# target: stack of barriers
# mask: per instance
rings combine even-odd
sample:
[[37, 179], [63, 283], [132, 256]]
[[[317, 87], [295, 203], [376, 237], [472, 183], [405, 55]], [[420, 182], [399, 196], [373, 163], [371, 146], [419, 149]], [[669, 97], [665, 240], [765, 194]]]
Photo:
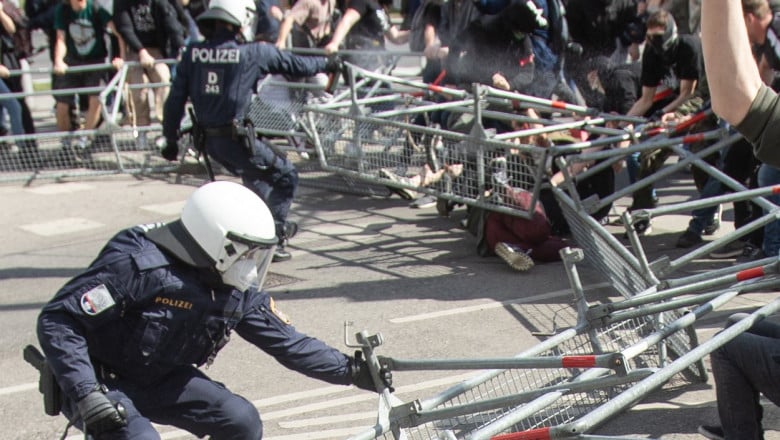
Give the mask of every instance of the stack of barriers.
[[[507, 197], [487, 197], [490, 189], [506, 184], [529, 191], [533, 196], [530, 207], [534, 207], [543, 188], [552, 190], [579, 248], [563, 250], [564, 264], [574, 291], [579, 322], [511, 359], [401, 360], [377, 356], [373, 350], [382, 343], [380, 335], [357, 334], [359, 345], [370, 356], [373, 369], [418, 370], [492, 369], [430, 398], [403, 402], [383, 388], [377, 425], [350, 440], [366, 440], [375, 438], [539, 440], [551, 438], [609, 438], [590, 434], [598, 425], [624, 411], [678, 374], [690, 381], [707, 380], [702, 358], [780, 307], [776, 300], [701, 345], [693, 328], [698, 319], [741, 294], [779, 286], [777, 258], [672, 279], [670, 275], [687, 260], [648, 262], [634, 227], [635, 221], [674, 211], [667, 207], [622, 214], [631, 250], [591, 215], [623, 196], [663, 178], [690, 163], [719, 178], [724, 175], [701, 159], [736, 140], [721, 128], [687, 135], [688, 127], [707, 115], [703, 113], [676, 127], [659, 129], [639, 126], [636, 130], [606, 128], [605, 122], [622, 118], [598, 113], [587, 108], [476, 85], [470, 92], [382, 75], [349, 65], [350, 94], [325, 104], [307, 106], [307, 119], [322, 168], [363, 181], [433, 195], [440, 199], [526, 218], [533, 213], [512, 204]], [[606, 197], [579, 199], [576, 183], [626, 158], [627, 154], [668, 147], [685, 159]], [[606, 279], [624, 299], [611, 303], [591, 305], [586, 301], [575, 265], [584, 259]], [[601, 135], [598, 140], [545, 147], [514, 142], [519, 136], [578, 129]], [[529, 121], [542, 127], [497, 134], [483, 126], [481, 117], [512, 122], [527, 120], [514, 110], [529, 107], [558, 117]], [[449, 120], [471, 121], [457, 130], [419, 123], [417, 116], [436, 110], [450, 114]], [[697, 203], [722, 203], [737, 198], [771, 194], [775, 189], [761, 189], [678, 206], [679, 211], [688, 210]], [[365, 79], [389, 85], [380, 93], [372, 94], [360, 89]], [[552, 187], [546, 180], [553, 163], [564, 175], [563, 183]], [[714, 142], [694, 155], [684, 151], [684, 145], [705, 141]], [[587, 170], [575, 176], [567, 174], [571, 164], [588, 161]], [[426, 183], [424, 175], [447, 169], [440, 181]], [[627, 148], [592, 148], [626, 141], [632, 144]], [[699, 251], [699, 255], [724, 243], [726, 239]], [[459, 173], [448, 172], [451, 164], [460, 164]], [[775, 210], [762, 221], [778, 218]], [[731, 189], [745, 190], [732, 180]], [[644, 120], [621, 119], [636, 123]], [[416, 170], [417, 180], [409, 177]]]
[[[512, 358], [472, 359], [397, 359], [376, 355], [376, 348], [383, 343], [381, 335], [369, 335], [364, 331], [356, 335], [358, 345], [366, 354], [377, 385], [380, 369], [401, 371], [422, 370], [490, 369], [431, 397], [403, 402], [380, 384], [380, 408], [375, 426], [350, 438], [350, 440], [393, 439], [545, 440], [550, 439], [639, 439], [626, 436], [612, 437], [589, 434], [598, 426], [628, 409], [679, 374], [688, 379], [702, 381], [707, 379], [699, 360], [759, 321], [780, 309], [780, 300], [773, 301], [701, 345], [689, 339], [685, 352], [671, 353], [669, 339], [685, 334], [700, 318], [722, 306], [741, 293], [776, 285], [777, 263], [765, 266], [761, 275], [755, 271], [709, 280], [707, 293], [696, 294], [700, 287], [680, 280], [681, 285], [663, 290], [643, 292], [633, 298], [606, 305], [591, 305], [586, 301], [576, 266], [583, 257], [582, 250], [567, 248], [561, 252], [572, 285], [578, 314], [578, 322]], [[686, 314], [676, 314], [680, 306], [696, 306]]]

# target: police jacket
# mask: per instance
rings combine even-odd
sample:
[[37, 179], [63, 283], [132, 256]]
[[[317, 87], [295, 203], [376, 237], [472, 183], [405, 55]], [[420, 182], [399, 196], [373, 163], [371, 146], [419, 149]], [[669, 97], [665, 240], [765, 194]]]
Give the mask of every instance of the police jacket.
[[274, 311], [273, 301], [267, 293], [251, 289], [243, 293], [221, 282], [218, 274], [185, 264], [165, 252], [146, 237], [144, 226], [122, 230], [109, 241], [88, 269], [68, 282], [43, 309], [38, 319], [37, 333], [42, 348], [62, 389], [70, 399], [78, 400], [93, 390], [101, 371], [109, 371], [125, 381], [148, 387], [163, 379], [167, 373], [180, 366], [201, 365], [210, 361], [227, 340], [232, 331], [272, 356], [285, 366], [311, 377], [338, 384], [351, 384], [348, 357], [321, 341], [298, 332]]
[[195, 43], [186, 47], [176, 71], [177, 73], [164, 107], [163, 134], [167, 139], [175, 139], [179, 137], [177, 131], [182, 119], [187, 98], [191, 100], [198, 123], [203, 127], [219, 127], [231, 124], [233, 120], [243, 120], [258, 81], [267, 74], [285, 74], [297, 77], [309, 77], [325, 69], [326, 59], [321, 57], [305, 57], [278, 50], [273, 44], [261, 43], [239, 44], [232, 35], [221, 33], [203, 42]]

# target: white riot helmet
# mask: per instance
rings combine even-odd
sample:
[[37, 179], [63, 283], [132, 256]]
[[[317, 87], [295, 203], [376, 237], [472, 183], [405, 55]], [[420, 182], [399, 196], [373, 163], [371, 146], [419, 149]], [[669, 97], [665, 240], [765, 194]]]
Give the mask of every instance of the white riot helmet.
[[239, 30], [245, 42], [251, 42], [254, 38], [254, 30], [256, 18], [256, 6], [254, 0], [210, 0], [208, 9], [197, 17], [198, 22], [206, 20], [219, 20], [236, 26]]
[[185, 203], [180, 219], [163, 227], [150, 230], [146, 234], [149, 239], [170, 251], [184, 262], [194, 266], [215, 268], [220, 274], [224, 283], [243, 291], [250, 287], [261, 288], [278, 242], [275, 232], [275, 222], [267, 206], [256, 194], [241, 184], [226, 181], [210, 182], [195, 190]]

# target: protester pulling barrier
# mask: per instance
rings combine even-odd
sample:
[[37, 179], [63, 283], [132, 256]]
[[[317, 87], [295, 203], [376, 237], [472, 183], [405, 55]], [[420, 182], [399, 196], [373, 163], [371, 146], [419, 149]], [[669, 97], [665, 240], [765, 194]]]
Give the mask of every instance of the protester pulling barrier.
[[[392, 439], [465, 439], [526, 440], [570, 438], [579, 439], [636, 439], [636, 437], [612, 437], [590, 434], [598, 426], [628, 409], [677, 376], [697, 381], [706, 380], [706, 373], [701, 365], [702, 358], [727, 342], [755, 322], [780, 309], [780, 299], [772, 302], [738, 323], [738, 328], [730, 327], [699, 346], [696, 340], [683, 352], [671, 353], [661, 348], [672, 338], [689, 332], [697, 321], [746, 291], [776, 285], [777, 264], [765, 267], [764, 274], [752, 273], [698, 282], [681, 281], [683, 285], [653, 292], [648, 291], [615, 303], [592, 305], [586, 300], [577, 268], [584, 256], [583, 250], [567, 248], [560, 252], [574, 292], [574, 306], [577, 310], [577, 323], [571, 327], [560, 329], [547, 339], [512, 358], [502, 359], [398, 359], [377, 355], [377, 349], [383, 342], [381, 335], [358, 334], [357, 339], [375, 371], [490, 369], [430, 397], [403, 402], [384, 388], [376, 425], [349, 440]], [[696, 305], [691, 311], [666, 321], [657, 319], [660, 312]], [[690, 297], [684, 301], [668, 300], [686, 294]], [[740, 285], [728, 286], [734, 279], [746, 282]]]

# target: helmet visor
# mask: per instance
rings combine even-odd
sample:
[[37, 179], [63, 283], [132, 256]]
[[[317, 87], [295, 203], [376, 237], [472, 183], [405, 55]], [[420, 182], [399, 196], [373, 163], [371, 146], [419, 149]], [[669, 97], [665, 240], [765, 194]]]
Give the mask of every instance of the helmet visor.
[[254, 261], [257, 275], [256, 282], [253, 287], [254, 287], [258, 290], [262, 289], [264, 282], [275, 252], [276, 244], [269, 247], [259, 248], [252, 250], [247, 258]]
[[249, 249], [236, 259], [226, 271], [222, 273], [222, 278], [224, 283], [232, 286], [243, 292], [250, 288], [261, 289], [263, 285], [275, 251], [276, 245], [260, 246]]

